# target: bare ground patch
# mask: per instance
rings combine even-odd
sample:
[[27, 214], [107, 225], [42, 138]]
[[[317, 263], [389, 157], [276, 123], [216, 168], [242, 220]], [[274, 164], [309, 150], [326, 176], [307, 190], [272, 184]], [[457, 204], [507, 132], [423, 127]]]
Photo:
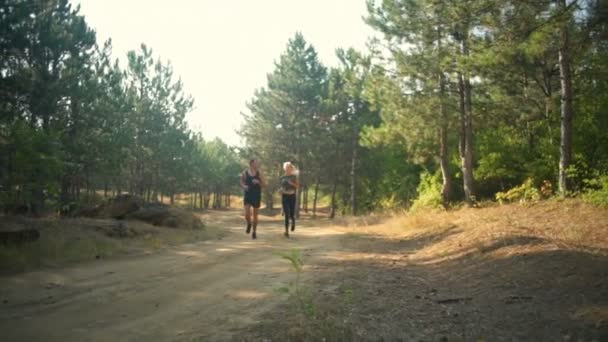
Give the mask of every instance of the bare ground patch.
[[345, 232], [339, 249], [310, 257], [307, 281], [308, 300], [314, 308], [314, 316], [304, 312], [293, 298], [283, 306], [284, 312], [269, 313], [263, 323], [252, 329], [246, 340], [288, 340], [451, 341], [608, 341], [608, 211], [574, 201], [550, 201], [530, 206], [512, 205], [402, 216], [367, 224], [361, 219], [351, 220], [348, 227], [335, 227]]

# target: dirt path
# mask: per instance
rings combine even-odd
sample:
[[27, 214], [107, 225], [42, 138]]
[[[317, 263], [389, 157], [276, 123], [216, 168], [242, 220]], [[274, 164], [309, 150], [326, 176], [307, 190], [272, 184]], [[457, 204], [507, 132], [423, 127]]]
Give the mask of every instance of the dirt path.
[[[253, 241], [244, 233], [238, 211], [212, 213], [207, 222], [219, 222], [230, 232], [223, 239], [191, 244], [154, 254], [128, 258], [100, 261], [66, 269], [39, 271], [0, 279], [0, 329], [3, 341], [126, 341], [231, 340], [249, 326], [256, 324], [262, 314], [271, 310], [286, 299], [274, 290], [288, 283], [294, 278], [286, 263], [272, 252], [297, 248], [307, 251], [327, 249], [334, 249], [338, 246], [341, 234], [328, 228], [314, 227], [301, 227], [290, 241], [282, 237], [279, 218], [264, 218], [259, 228], [259, 240]], [[314, 257], [307, 262], [314, 264]]]
[[[481, 211], [474, 210], [410, 218], [413, 226], [393, 236], [390, 231], [407, 221], [396, 221], [385, 227], [389, 233], [382, 233], [383, 225], [367, 229], [331, 227], [320, 221], [302, 220], [292, 239], [282, 237], [281, 217], [262, 217], [258, 240], [253, 241], [245, 234], [239, 211], [212, 212], [205, 217], [206, 222], [226, 228], [225, 238], [186, 245], [153, 254], [97, 262], [65, 269], [39, 271], [0, 279], [0, 335], [3, 341], [297, 341], [308, 340], [379, 341], [608, 341], [608, 254], [600, 241], [608, 231], [603, 211], [590, 221], [568, 222], [566, 216], [556, 216], [554, 207], [548, 206], [525, 211], [518, 207]], [[301, 249], [305, 265], [304, 293], [309, 293], [314, 315], [303, 320], [302, 311], [277, 290], [296, 278], [288, 264], [273, 252]], [[570, 231], [586, 231], [600, 235], [586, 244], [602, 248], [591, 250], [566, 245], [544, 233], [529, 233], [532, 223], [537, 231], [555, 232], [560, 223]], [[524, 226], [523, 220], [532, 214], [545, 215]], [[488, 232], [503, 234], [490, 240]]]

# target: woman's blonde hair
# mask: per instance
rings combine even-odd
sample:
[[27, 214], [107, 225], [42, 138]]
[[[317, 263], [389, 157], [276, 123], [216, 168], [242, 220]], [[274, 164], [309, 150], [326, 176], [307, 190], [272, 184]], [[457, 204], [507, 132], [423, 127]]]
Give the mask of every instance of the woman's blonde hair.
[[283, 163], [283, 170], [286, 171], [287, 171], [287, 169], [291, 167], [292, 168], [294, 169], [294, 173], [297, 173], [298, 170], [296, 168], [294, 164], [289, 161]]

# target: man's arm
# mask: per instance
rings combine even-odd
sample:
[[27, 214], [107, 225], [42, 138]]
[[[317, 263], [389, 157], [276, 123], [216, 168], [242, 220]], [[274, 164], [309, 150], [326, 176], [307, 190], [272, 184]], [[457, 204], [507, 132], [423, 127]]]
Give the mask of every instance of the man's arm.
[[245, 183], [245, 172], [247, 171], [245, 171], [241, 173], [240, 181], [240, 185], [245, 191], [246, 189], [247, 191], [248, 187]]

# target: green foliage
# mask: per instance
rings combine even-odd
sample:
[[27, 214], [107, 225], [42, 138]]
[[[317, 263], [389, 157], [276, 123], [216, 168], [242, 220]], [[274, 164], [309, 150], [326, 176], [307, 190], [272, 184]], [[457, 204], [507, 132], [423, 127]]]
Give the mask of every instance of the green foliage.
[[379, 209], [388, 210], [408, 206], [416, 196], [416, 188], [419, 182], [419, 177], [420, 167], [410, 162], [406, 150], [402, 145], [396, 144], [387, 146], [368, 148], [363, 148], [360, 157], [361, 162], [359, 172], [358, 192], [360, 213], [368, 212]]
[[5, 203], [11, 203], [15, 205], [22, 205], [31, 203], [36, 196], [36, 192], [43, 188], [49, 196], [56, 195], [58, 190], [55, 180], [61, 175], [62, 167], [60, 145], [57, 132], [44, 132], [33, 129], [23, 121], [17, 121], [7, 133], [9, 143], [5, 145], [0, 145], [0, 151], [7, 154], [7, 171], [2, 183], [13, 185], [4, 187], [4, 191], [0, 192], [0, 199]]
[[[199, 148], [200, 136], [192, 134], [185, 121], [185, 116], [193, 107], [193, 99], [185, 93], [182, 82], [174, 74], [171, 64], [155, 57], [152, 50], [145, 45], [128, 53], [125, 69], [111, 55], [112, 48], [111, 39], [97, 46], [94, 32], [76, 7], [72, 7], [68, 0], [53, 0], [42, 2], [11, 0], [0, 3], [0, 16], [4, 24], [0, 29], [0, 88], [12, 90], [0, 92], [0, 206], [10, 211], [16, 208], [26, 208], [31, 212], [42, 214], [46, 204], [63, 212], [76, 208], [82, 203], [89, 205], [96, 199], [95, 192], [103, 189], [105, 193], [127, 191], [153, 201], [163, 194], [172, 196], [184, 192], [208, 192], [225, 194], [234, 188], [238, 165], [235, 151], [223, 145], [211, 159]], [[210, 171], [215, 178], [211, 182]]]
[[[569, 48], [574, 96], [573, 159], [567, 171], [572, 193], [583, 193], [593, 186], [585, 182], [608, 171], [608, 48], [602, 37], [606, 36], [604, 5], [588, 6], [586, 1], [574, 3], [565, 12], [561, 5], [542, 1], [507, 2], [475, 0], [465, 2], [420, 0], [368, 2], [367, 24], [382, 33], [382, 40], [373, 40], [369, 54], [349, 49], [337, 49], [338, 66], [328, 69], [321, 63], [313, 46], [298, 32], [278, 58], [264, 88], [258, 89], [249, 104], [241, 132], [247, 146], [237, 151], [219, 141], [206, 141], [189, 129], [184, 117], [195, 105], [169, 63], [156, 56], [146, 44], [128, 53], [124, 65], [113, 58], [111, 40], [98, 44], [93, 30], [69, 0], [30, 1], [8, 0], [0, 4], [0, 132], [0, 206], [9, 210], [21, 207], [41, 213], [45, 206], [65, 210], [96, 200], [95, 192], [131, 192], [151, 201], [181, 193], [199, 194], [206, 208], [212, 193], [216, 199], [236, 190], [241, 159], [260, 158], [269, 183], [264, 197], [272, 200], [282, 161], [293, 160], [301, 168], [301, 184], [311, 190], [317, 183], [332, 208], [354, 214], [410, 204], [419, 178], [423, 178], [414, 207], [435, 206], [438, 198], [437, 181], [430, 183], [428, 174], [420, 177], [421, 169], [440, 170], [451, 183], [462, 182], [474, 169], [475, 196], [489, 198], [530, 178], [557, 184], [560, 137], [560, 84], [558, 52], [561, 46], [560, 30], [566, 29], [571, 37]], [[475, 135], [469, 139], [463, 128], [463, 113], [472, 120]], [[468, 157], [460, 148], [474, 146], [472, 165], [456, 170]], [[463, 194], [466, 187], [451, 185], [447, 199]], [[211, 205], [222, 206], [221, 199]]]
[[583, 194], [583, 200], [593, 204], [608, 207], [608, 175], [602, 175], [596, 178], [587, 180], [585, 183], [588, 188]]
[[439, 208], [442, 206], [441, 189], [442, 188], [441, 177], [440, 173], [431, 174], [427, 171], [423, 171], [420, 175], [420, 182], [417, 189], [418, 197], [414, 201], [410, 211], [415, 212], [424, 209], [435, 208]]
[[[461, 77], [475, 79], [470, 104], [473, 114], [475, 161], [473, 165], [477, 197], [494, 197], [494, 193], [524, 182], [528, 177], [554, 183], [558, 173], [560, 134], [560, 79], [558, 66], [558, 51], [562, 44], [559, 32], [567, 21], [572, 40], [569, 50], [576, 98], [573, 143], [575, 173], [570, 167], [569, 180], [574, 190], [582, 188], [581, 182], [593, 172], [607, 170], [606, 141], [608, 129], [605, 112], [607, 81], [606, 46], [598, 37], [606, 32], [606, 25], [596, 25], [602, 18], [603, 6], [585, 6], [586, 2], [574, 4], [566, 10], [549, 2], [504, 2], [477, 0], [464, 3], [423, 0], [368, 2], [367, 24], [382, 33], [384, 39], [373, 47], [372, 79], [368, 82], [367, 97], [380, 111], [383, 123], [377, 128], [364, 130], [365, 142], [371, 145], [387, 145], [404, 144], [412, 161], [425, 165], [440, 159], [441, 128], [447, 131], [448, 153], [460, 163], [463, 159], [461, 147], [464, 135], [456, 118], [467, 106], [457, 94], [463, 95]], [[462, 172], [451, 177], [462, 180]], [[460, 188], [452, 187], [454, 192], [461, 192]]]
[[289, 261], [290, 263], [291, 269], [299, 275], [303, 272], [303, 262], [301, 252], [298, 250], [294, 249], [288, 252], [276, 252], [275, 254], [285, 260]]
[[509, 190], [505, 192], [500, 192], [496, 193], [496, 200], [501, 204], [505, 202], [509, 203], [517, 201], [521, 203], [538, 202], [541, 198], [541, 193], [534, 183], [533, 179], [529, 178], [524, 183]]

